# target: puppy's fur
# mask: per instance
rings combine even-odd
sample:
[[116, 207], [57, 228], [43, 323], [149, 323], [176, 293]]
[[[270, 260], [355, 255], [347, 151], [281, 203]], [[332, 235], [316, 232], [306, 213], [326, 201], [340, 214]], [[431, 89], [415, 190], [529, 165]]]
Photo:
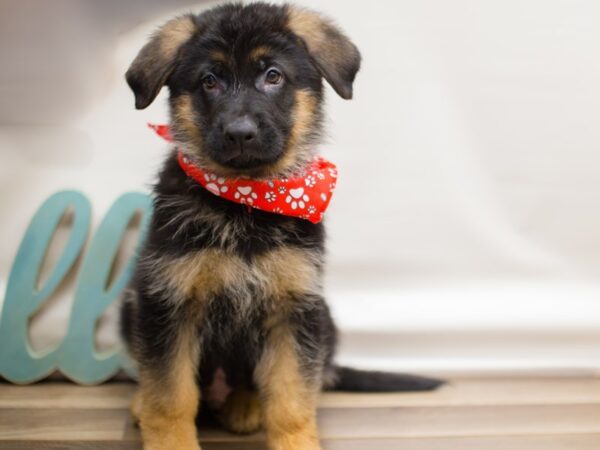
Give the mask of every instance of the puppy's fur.
[[[319, 450], [315, 417], [318, 392], [324, 388], [359, 390], [420, 390], [436, 387], [438, 381], [405, 375], [361, 372], [332, 365], [336, 337], [335, 328], [322, 295], [324, 225], [252, 209], [217, 197], [186, 176], [177, 163], [175, 148], [166, 160], [155, 188], [153, 221], [130, 289], [122, 307], [122, 333], [139, 371], [139, 390], [131, 409], [139, 420], [146, 450], [198, 449], [195, 420], [203, 395], [224, 425], [234, 432], [249, 433], [263, 426], [271, 450]], [[134, 92], [137, 108], [146, 108], [165, 84], [170, 90], [171, 126], [177, 148], [199, 165], [221, 175], [260, 178], [290, 175], [310, 159], [321, 130], [322, 78], [326, 79], [340, 96], [349, 100], [360, 61], [359, 51], [331, 22], [312, 12], [290, 7], [258, 3], [245, 6], [237, 4], [218, 7], [199, 15], [184, 15], [165, 24], [139, 53], [127, 73], [127, 81]], [[213, 394], [219, 380], [225, 380], [230, 392], [225, 399]]]

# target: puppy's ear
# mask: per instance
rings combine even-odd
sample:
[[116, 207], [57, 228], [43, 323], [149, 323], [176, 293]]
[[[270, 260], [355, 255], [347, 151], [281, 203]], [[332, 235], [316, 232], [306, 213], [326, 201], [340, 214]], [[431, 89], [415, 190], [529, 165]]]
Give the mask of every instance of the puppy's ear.
[[194, 34], [197, 30], [193, 15], [190, 14], [175, 18], [166, 23], [152, 36], [150, 40], [139, 52], [126, 73], [126, 80], [135, 95], [135, 109], [143, 109], [151, 104], [175, 67], [180, 49]]
[[288, 28], [295, 34], [303, 40], [317, 67], [323, 76], [340, 96], [345, 99], [352, 99], [352, 87], [355, 76], [360, 67], [361, 56], [356, 46], [330, 21], [317, 13], [288, 5]]

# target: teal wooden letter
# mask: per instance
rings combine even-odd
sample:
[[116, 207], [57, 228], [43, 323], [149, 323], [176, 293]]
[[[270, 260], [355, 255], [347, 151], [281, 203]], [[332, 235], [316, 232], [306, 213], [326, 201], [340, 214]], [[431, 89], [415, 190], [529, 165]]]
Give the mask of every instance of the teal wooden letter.
[[[121, 293], [131, 278], [137, 258], [137, 251], [145, 236], [151, 214], [151, 200], [149, 196], [141, 193], [126, 193], [114, 203], [101, 224], [82, 263], [68, 332], [58, 354], [60, 370], [69, 378], [81, 384], [94, 384], [99, 383], [111, 377], [120, 369], [123, 362], [120, 347], [101, 355], [95, 350], [96, 322], [105, 310]], [[135, 252], [116, 279], [107, 287], [112, 266], [124, 234], [131, 219], [138, 210], [143, 214]]]
[[[29, 383], [45, 377], [56, 368], [57, 352], [52, 350], [41, 354], [34, 352], [28, 340], [28, 327], [31, 316], [55, 290], [76, 261], [88, 235], [91, 212], [89, 201], [80, 193], [75, 191], [63, 191], [55, 194], [46, 200], [33, 217], [19, 248], [8, 280], [6, 294], [0, 319], [0, 373], [7, 379], [16, 383]], [[65, 211], [69, 207], [73, 208], [74, 217], [69, 239], [59, 260], [45, 284], [38, 291], [36, 284], [45, 254], [57, 226]]]

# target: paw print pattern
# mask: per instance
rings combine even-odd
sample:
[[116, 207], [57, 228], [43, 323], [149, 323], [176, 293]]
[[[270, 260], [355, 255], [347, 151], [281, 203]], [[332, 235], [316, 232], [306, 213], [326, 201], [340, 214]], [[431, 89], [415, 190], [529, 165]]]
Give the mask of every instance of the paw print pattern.
[[215, 195], [219, 196], [224, 193], [228, 192], [228, 186], [224, 185], [225, 179], [222, 177], [218, 177], [214, 174], [208, 174], [208, 173], [203, 176], [207, 182], [205, 188]]
[[251, 186], [238, 186], [234, 195], [234, 198], [238, 200], [243, 204], [253, 204], [256, 199], [258, 198], [257, 194], [253, 191]]
[[290, 204], [292, 210], [301, 209], [305, 209], [306, 202], [310, 201], [309, 196], [304, 193], [304, 188], [300, 187], [295, 189], [290, 189], [289, 194], [285, 200], [287, 204]]
[[316, 158], [301, 170], [288, 178], [254, 179], [249, 177], [225, 178], [196, 166], [185, 155], [179, 154], [180, 165], [187, 175], [195, 180], [213, 194], [230, 201], [245, 205], [250, 215], [254, 209], [305, 219], [315, 223], [320, 221], [336, 186], [337, 176], [337, 170], [333, 164], [321, 158]]

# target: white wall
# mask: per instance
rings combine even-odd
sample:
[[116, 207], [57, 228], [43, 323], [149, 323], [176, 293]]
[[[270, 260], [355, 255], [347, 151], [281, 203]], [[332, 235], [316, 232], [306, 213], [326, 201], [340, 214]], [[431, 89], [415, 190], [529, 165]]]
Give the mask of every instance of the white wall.
[[[428, 332], [510, 330], [516, 329], [560, 332], [600, 331], [600, 82], [600, 3], [593, 0], [570, 1], [510, 0], [499, 2], [443, 0], [356, 2], [330, 0], [302, 2], [334, 17], [360, 47], [365, 60], [355, 86], [355, 100], [346, 103], [328, 89], [329, 139], [322, 151], [339, 165], [341, 177], [328, 217], [330, 240], [329, 290], [335, 313], [347, 334], [375, 330]], [[144, 127], [146, 122], [166, 120], [165, 91], [149, 109], [137, 113], [122, 74], [152, 29], [175, 12], [163, 3], [110, 2], [110, 7], [49, 8], [38, 40], [27, 41], [17, 18], [29, 18], [33, 10], [13, 5], [0, 17], [0, 57], [10, 63], [1, 67], [0, 189], [0, 279], [4, 283], [24, 227], [40, 202], [54, 190], [74, 186], [92, 197], [96, 223], [121, 191], [146, 190], [167, 147]], [[598, 365], [600, 358], [591, 352], [578, 355], [578, 365]], [[344, 346], [346, 360], [364, 362], [364, 355]], [[433, 352], [429, 361], [402, 361], [418, 368], [441, 360]], [[47, 36], [56, 36], [54, 28], [62, 30], [68, 38], [47, 42]], [[46, 55], [44, 70], [33, 70], [40, 63], [39, 54]], [[556, 357], [555, 364], [574, 363]], [[390, 353], [386, 361], [400, 361]]]

